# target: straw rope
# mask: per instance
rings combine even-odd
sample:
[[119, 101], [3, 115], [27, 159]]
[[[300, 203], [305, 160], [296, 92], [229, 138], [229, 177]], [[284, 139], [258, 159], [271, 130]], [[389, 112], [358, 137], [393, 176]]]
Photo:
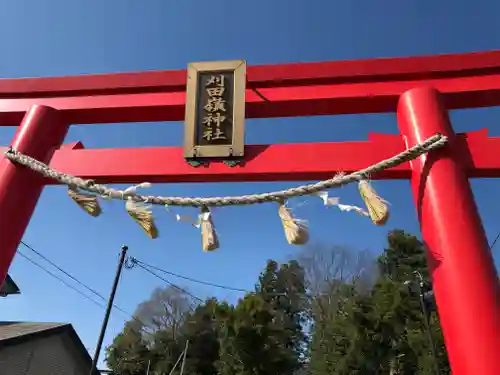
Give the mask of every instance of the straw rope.
[[428, 152], [446, 146], [448, 138], [440, 134], [436, 134], [425, 141], [395, 156], [359, 171], [345, 175], [338, 175], [330, 179], [307, 185], [303, 185], [285, 190], [251, 195], [219, 197], [169, 197], [140, 195], [133, 191], [127, 191], [110, 188], [104, 185], [97, 184], [92, 180], [87, 180], [60, 172], [36, 160], [13, 149], [9, 149], [4, 155], [11, 161], [29, 168], [34, 171], [67, 186], [96, 194], [111, 199], [126, 200], [130, 199], [136, 202], [144, 202], [157, 205], [203, 207], [208, 207], [257, 204], [269, 202], [279, 202], [290, 198], [314, 194], [321, 191], [342, 186], [354, 182], [368, 179], [371, 175], [415, 159]]

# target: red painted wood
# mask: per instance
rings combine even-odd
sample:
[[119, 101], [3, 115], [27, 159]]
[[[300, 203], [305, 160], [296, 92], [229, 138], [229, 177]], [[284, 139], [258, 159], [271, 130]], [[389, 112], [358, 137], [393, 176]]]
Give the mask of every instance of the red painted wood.
[[[246, 146], [244, 166], [229, 167], [222, 163], [212, 163], [207, 167], [193, 168], [184, 161], [182, 147], [114, 149], [86, 149], [74, 151], [61, 151], [56, 153], [50, 165], [58, 170], [105, 183], [171, 182], [218, 182], [318, 180], [332, 178], [338, 171], [352, 172], [399, 153], [405, 148], [400, 136], [394, 135], [372, 135], [369, 142], [318, 143], [259, 145]], [[401, 166], [378, 176], [375, 178], [409, 178], [409, 166]]]
[[454, 375], [498, 375], [500, 361], [498, 349], [500, 345], [500, 287], [493, 259], [476, 205], [469, 181], [462, 164], [463, 149], [459, 148], [445, 107], [439, 93], [434, 89], [427, 87], [411, 89], [400, 98], [397, 116], [399, 129], [410, 147], [437, 133], [449, 136], [447, 147], [419, 158], [413, 161], [411, 183], [423, 240], [427, 251], [428, 265], [451, 369]]
[[[445, 103], [437, 105], [424, 89], [410, 98], [406, 95], [398, 115], [401, 127], [413, 145], [423, 133], [429, 136], [441, 130], [452, 135], [445, 109], [482, 107], [500, 105], [500, 50], [482, 53], [409, 58], [261, 66], [248, 68], [246, 117], [252, 118], [388, 112], [396, 111], [399, 96], [416, 87], [432, 87], [440, 91]], [[485, 261], [477, 250], [485, 243], [477, 214], [473, 212], [473, 197], [467, 189], [466, 177], [498, 177], [500, 169], [497, 153], [500, 141], [480, 132], [455, 140], [454, 145], [457, 156], [438, 159], [424, 187], [431, 193], [422, 200], [422, 232], [431, 249], [436, 249], [449, 258], [444, 274], [435, 278], [436, 293], [444, 329], [454, 373], [462, 375], [471, 373], [494, 374], [498, 368], [494, 348], [498, 348], [498, 330], [495, 325], [498, 310], [491, 292], [493, 283], [498, 287], [496, 277], [482, 273], [493, 270], [491, 259]], [[370, 141], [328, 144], [249, 146], [246, 166], [231, 168], [221, 164], [198, 168], [189, 167], [182, 158], [180, 148], [86, 150], [75, 144], [55, 152], [51, 165], [65, 172], [107, 183], [206, 181], [259, 181], [325, 179], [340, 171], [357, 170], [400, 152], [403, 148], [400, 136], [373, 136]], [[186, 71], [172, 71], [91, 76], [4, 80], [0, 80], [0, 126], [19, 125], [24, 115], [33, 104], [52, 106], [60, 111], [63, 123], [97, 123], [184, 120]], [[0, 208], [5, 216], [20, 193], [25, 201], [24, 212], [16, 222], [3, 225], [11, 235], [0, 250], [0, 279], [7, 269], [29, 218], [26, 213], [34, 207], [40, 188], [40, 184], [20, 184], [21, 171], [4, 159], [0, 163]], [[31, 142], [39, 137], [25, 132], [16, 138], [27, 152], [50, 153], [53, 148], [45, 142]], [[375, 178], [407, 178], [411, 175], [407, 164], [381, 174]], [[417, 167], [425, 156], [413, 164], [413, 182], [422, 177]], [[60, 143], [58, 133], [41, 132], [40, 138], [52, 133], [55, 142]], [[462, 304], [476, 292], [468, 307]], [[435, 155], [447, 154], [448, 149]]]
[[[490, 51], [486, 52], [395, 58], [383, 58], [347, 61], [316, 62], [258, 66], [249, 66], [247, 75], [249, 88], [254, 88], [305, 85], [318, 85], [341, 81], [353, 83], [363, 81], [380, 82], [384, 80], [391, 80], [390, 76], [406, 77], [408, 79], [440, 78], [465, 74], [469, 76], [490, 74], [494, 71], [500, 73], [500, 51]], [[103, 74], [62, 77], [7, 79], [0, 79], [0, 97], [25, 97], [90, 96], [108, 94], [121, 94], [143, 92], [170, 92], [181, 91], [186, 87], [186, 70], [171, 70], [128, 73]]]
[[[414, 87], [424, 85], [432, 86], [445, 94], [448, 108], [467, 108], [500, 105], [500, 51], [482, 53], [389, 59], [261, 66], [249, 68], [246, 112], [247, 118], [255, 118], [388, 112], [395, 111], [398, 98], [402, 93]], [[51, 106], [62, 111], [67, 121], [80, 124], [95, 123], [158, 121], [182, 121], [184, 117], [186, 71], [171, 71], [70, 77], [0, 80], [0, 126], [18, 125], [26, 111], [34, 104]]]
[[[193, 168], [184, 161], [181, 147], [136, 148], [120, 149], [84, 149], [81, 144], [66, 145], [56, 152], [52, 159], [51, 166], [66, 173], [95, 180], [101, 183], [137, 183], [148, 181], [156, 183], [195, 182], [212, 182], [277, 181], [296, 181], [319, 180], [330, 178], [338, 172], [354, 172], [404, 151], [404, 145], [399, 135], [388, 135], [372, 133], [367, 141], [359, 142], [285, 144], [265, 145], [251, 145], [246, 148], [246, 163], [244, 167], [231, 168], [221, 163], [214, 163], [207, 167]], [[486, 129], [458, 135], [458, 144], [460, 157], [469, 177], [500, 177], [500, 158], [495, 156], [500, 146], [500, 137], [488, 137]], [[410, 164], [406, 163], [373, 176], [374, 179], [409, 179], [411, 175]], [[4, 152], [7, 148], [0, 148], [0, 152]]]
[[[365, 113], [388, 112], [395, 111], [398, 98], [405, 91], [422, 84], [435, 87], [445, 95], [449, 108], [467, 108], [500, 105], [500, 74], [490, 76], [435, 79], [423, 81], [404, 81], [339, 84], [312, 86], [265, 88], [259, 90], [259, 94], [247, 89], [246, 117], [251, 118], [261, 118]], [[22, 118], [27, 109], [36, 104], [51, 106], [60, 110], [68, 122], [78, 124], [99, 123], [163, 121], [180, 121], [184, 120], [185, 92], [108, 95], [83, 97], [8, 99], [0, 99], [0, 126], [15, 126]]]
[[[15, 164], [6, 159], [1, 157], [0, 162], [0, 226], [1, 230], [0, 241], [0, 285], [4, 281], [18, 246], [29, 223], [41, 193], [46, 183], [42, 176], [24, 167]], [[45, 163], [49, 163], [56, 149], [62, 144], [70, 125], [65, 123], [57, 111], [48, 107], [34, 106], [26, 115], [21, 125], [18, 129], [11, 144], [15, 149]]]

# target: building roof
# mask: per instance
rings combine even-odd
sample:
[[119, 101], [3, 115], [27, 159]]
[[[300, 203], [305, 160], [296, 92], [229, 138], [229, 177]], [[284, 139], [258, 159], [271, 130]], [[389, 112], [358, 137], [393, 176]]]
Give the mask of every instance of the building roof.
[[17, 338], [22, 336], [31, 335], [42, 332], [42, 331], [51, 330], [55, 328], [62, 327], [69, 324], [59, 323], [41, 323], [19, 322], [0, 322], [0, 341], [3, 345], [8, 340]]
[[[83, 359], [85, 363], [91, 364], [92, 360], [88, 352], [71, 324], [67, 323], [47, 323], [25, 322], [4, 322], [0, 322], [0, 349], [3, 347], [17, 344], [28, 341], [31, 339], [44, 337], [56, 334], [67, 334], [74, 344], [76, 349]], [[95, 375], [99, 375], [99, 373], [96, 369]]]
[[7, 295], [16, 294], [20, 294], [20, 290], [17, 285], [9, 275], [8, 274], [3, 284], [1, 285], [0, 290], [0, 297], [6, 297]]

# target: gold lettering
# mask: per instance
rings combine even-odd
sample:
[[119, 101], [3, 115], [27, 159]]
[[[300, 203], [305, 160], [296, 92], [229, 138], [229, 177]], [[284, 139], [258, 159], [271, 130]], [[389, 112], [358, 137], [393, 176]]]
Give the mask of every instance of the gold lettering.
[[226, 112], [226, 102], [223, 98], [219, 97], [210, 97], [207, 102], [207, 103], [204, 107], [204, 109], [208, 112], [216, 112], [221, 111]]
[[224, 133], [220, 128], [216, 128], [213, 136], [213, 140], [223, 140], [227, 139]]
[[205, 104], [203, 108], [206, 114], [202, 121], [203, 130], [202, 139], [203, 139], [210, 143], [217, 140], [223, 140], [227, 139], [222, 127], [227, 118], [223, 115], [227, 110], [227, 102], [224, 96], [225, 92], [225, 79], [224, 75], [218, 74], [209, 77], [205, 82], [206, 92], [208, 96]]
[[213, 138], [213, 129], [210, 127], [208, 127], [204, 130], [202, 138], [207, 140], [209, 143]]
[[207, 127], [212, 127], [212, 125], [213, 125], [218, 128], [219, 128], [226, 118], [227, 117], [223, 116], [218, 112], [219, 113], [211, 114], [211, 113], [206, 116], [203, 120], [203, 124]]
[[207, 80], [206, 85], [207, 86], [215, 85], [219, 87], [225, 87], [224, 82], [224, 78], [226, 78], [222, 75], [218, 75], [220, 76], [212, 76]]
[[225, 88], [223, 87], [215, 87], [211, 88], [207, 88], [206, 90], [209, 97], [222, 97], [225, 91]]

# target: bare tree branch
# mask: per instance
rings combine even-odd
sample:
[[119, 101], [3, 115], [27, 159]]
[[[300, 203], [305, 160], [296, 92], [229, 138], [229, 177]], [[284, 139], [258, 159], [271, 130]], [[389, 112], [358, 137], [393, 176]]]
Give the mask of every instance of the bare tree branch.
[[145, 339], [149, 341], [152, 335], [158, 331], [163, 330], [171, 333], [173, 339], [175, 339], [179, 329], [187, 317], [190, 312], [192, 312], [196, 305], [190, 296], [176, 288], [169, 286], [165, 288], [156, 288], [149, 299], [141, 303], [137, 308], [134, 316], [145, 325], [142, 328], [145, 333]]
[[334, 246], [328, 247], [321, 245], [314, 245], [306, 248], [300, 255], [298, 261], [305, 271], [308, 290], [313, 299], [312, 313], [316, 322], [329, 320], [341, 312], [341, 307], [351, 286], [361, 293], [368, 291], [373, 284], [377, 272], [375, 258], [369, 251], [360, 251], [344, 246]]

